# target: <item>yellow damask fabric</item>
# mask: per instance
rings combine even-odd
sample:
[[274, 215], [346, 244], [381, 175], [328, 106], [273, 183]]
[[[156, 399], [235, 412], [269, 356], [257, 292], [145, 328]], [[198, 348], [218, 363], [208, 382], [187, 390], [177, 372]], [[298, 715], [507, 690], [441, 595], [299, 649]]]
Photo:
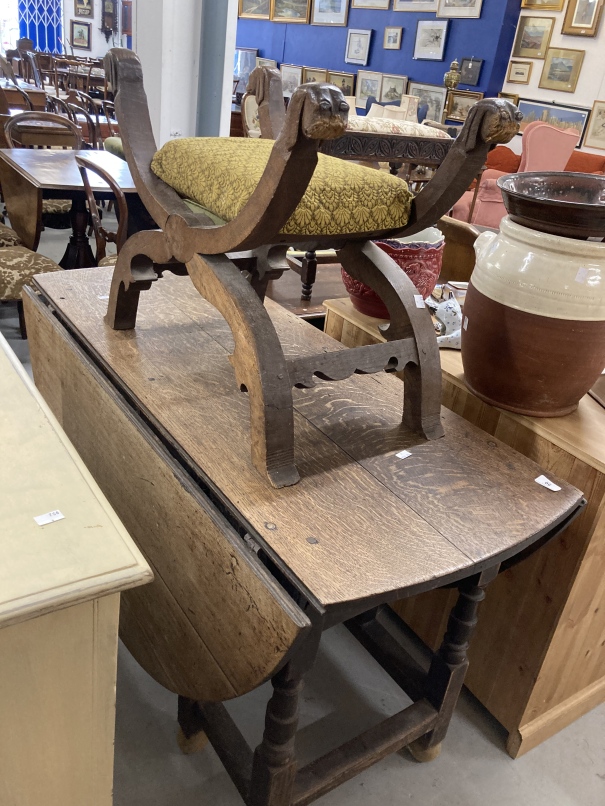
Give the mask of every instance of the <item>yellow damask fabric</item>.
[[[287, 235], [341, 235], [355, 233], [365, 233], [404, 227], [408, 220], [412, 197], [405, 182], [382, 171], [374, 170], [319, 153], [319, 161], [306, 193], [281, 232]], [[238, 215], [258, 185], [273, 146], [273, 141], [244, 138], [187, 138], [167, 142], [155, 155], [151, 165], [153, 172], [184, 197], [192, 199], [221, 219], [229, 222]]]
[[61, 267], [50, 259], [21, 246], [0, 248], [0, 301], [19, 300], [24, 286], [29, 284], [35, 275], [52, 271], [60, 271]]

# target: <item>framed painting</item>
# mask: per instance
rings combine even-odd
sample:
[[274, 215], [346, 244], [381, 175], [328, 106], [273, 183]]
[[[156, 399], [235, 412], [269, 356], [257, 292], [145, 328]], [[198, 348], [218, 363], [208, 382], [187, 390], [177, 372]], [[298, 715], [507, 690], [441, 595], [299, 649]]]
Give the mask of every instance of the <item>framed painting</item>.
[[605, 101], [596, 100], [594, 103], [586, 131], [586, 135], [584, 139], [583, 145], [595, 149], [605, 150]]
[[382, 81], [381, 96], [377, 99], [382, 103], [401, 102], [402, 97], [406, 94], [408, 80], [407, 76], [383, 74]]
[[388, 10], [390, 5], [390, 0], [351, 0], [351, 7], [354, 8], [375, 9], [384, 10]]
[[270, 0], [239, 0], [239, 17], [245, 18], [262, 19], [270, 19]]
[[385, 27], [384, 33], [383, 46], [384, 49], [388, 49], [397, 50], [401, 49], [403, 30], [401, 27]]
[[550, 42], [555, 21], [555, 18], [549, 17], [540, 17], [522, 16], [519, 20], [512, 56], [516, 58], [527, 58], [544, 59]]
[[297, 23], [308, 24], [309, 18], [310, 4], [311, 0], [271, 0], [270, 19], [273, 21], [287, 23]]
[[303, 67], [303, 83], [323, 83], [327, 81], [327, 69]]
[[393, 11], [411, 12], [435, 12], [438, 10], [439, 0], [394, 0]]
[[542, 88], [571, 93], [575, 92], [585, 54], [583, 50], [556, 48], [548, 48], [539, 85]]
[[347, 26], [349, 0], [313, 0], [311, 16], [311, 24], [316, 25], [339, 26]]
[[367, 101], [370, 97], [374, 97], [377, 101], [380, 97], [382, 84], [382, 74], [360, 70], [357, 75], [356, 107], [365, 109]]
[[94, 5], [93, 0], [74, 0], [74, 16], [81, 17], [85, 17], [91, 19], [94, 17]]
[[466, 57], [461, 59], [460, 71], [461, 75], [460, 79], [460, 83], [469, 86], [478, 86], [480, 75], [484, 60], [472, 57], [470, 58]]
[[74, 48], [86, 50], [91, 50], [91, 23], [87, 23], [71, 20], [70, 23], [70, 34], [71, 44]]
[[285, 64], [281, 64], [282, 86], [284, 98], [290, 98], [298, 86], [303, 83], [303, 67], [294, 65]]
[[591, 37], [595, 37], [598, 32], [605, 3], [605, 0], [569, 0], [561, 32], [565, 35], [569, 35]]
[[562, 11], [565, 1], [566, 0], [522, 0], [521, 8], [526, 8], [534, 10], [545, 10]]
[[440, 0], [437, 15], [438, 17], [453, 18], [480, 18], [483, 0]]
[[345, 57], [345, 62], [365, 66], [368, 62], [372, 30], [356, 29], [348, 29]]
[[445, 120], [465, 121], [472, 107], [480, 100], [484, 97], [484, 93], [465, 91], [453, 90], [448, 93], [445, 111]]
[[569, 107], [521, 99], [517, 104], [524, 117], [520, 124], [520, 135], [529, 124], [536, 121], [542, 121], [561, 129], [575, 129], [581, 138], [591, 110], [580, 108]]
[[443, 61], [449, 22], [449, 20], [419, 20], [417, 26], [416, 37], [413, 58], [419, 60], [430, 60]]
[[327, 81], [340, 89], [346, 97], [350, 97], [354, 95], [355, 83], [355, 75], [348, 73], [328, 71]]
[[276, 69], [277, 67], [277, 60], [256, 56], [256, 67], [264, 66]]
[[502, 92], [498, 92], [498, 98], [502, 98], [510, 101], [516, 106], [518, 106], [520, 97], [518, 94]]
[[510, 83], [529, 84], [530, 79], [533, 67], [533, 62], [527, 61], [511, 61], [509, 64], [507, 74], [506, 81]]
[[407, 91], [409, 95], [415, 96], [419, 99], [418, 108], [418, 118], [427, 119], [437, 122], [442, 122], [448, 90], [442, 86], [410, 81]]

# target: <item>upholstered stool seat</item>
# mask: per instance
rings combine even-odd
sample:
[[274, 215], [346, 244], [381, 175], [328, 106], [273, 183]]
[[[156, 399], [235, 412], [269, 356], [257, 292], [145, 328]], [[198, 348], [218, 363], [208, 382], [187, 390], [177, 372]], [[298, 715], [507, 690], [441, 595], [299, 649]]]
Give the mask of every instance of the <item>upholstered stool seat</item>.
[[115, 266], [117, 260], [118, 254], [111, 254], [107, 255], [98, 262], [98, 267], [107, 266]]
[[[283, 235], [304, 236], [361, 234], [404, 227], [408, 220], [412, 197], [405, 182], [382, 171], [371, 171], [364, 167], [319, 153], [317, 166], [302, 200], [282, 230]], [[167, 142], [155, 155], [151, 165], [153, 172], [183, 197], [191, 199], [221, 219], [231, 221], [237, 217], [258, 186], [274, 145], [273, 141], [262, 139], [228, 138], [186, 138]]]
[[28, 284], [35, 275], [52, 271], [62, 270], [60, 266], [50, 259], [22, 246], [15, 246], [11, 247], [0, 248], [0, 301], [20, 300], [22, 288]]
[[42, 204], [42, 211], [43, 215], [64, 215], [70, 212], [72, 205], [72, 201], [68, 199], [67, 200], [59, 199], [43, 199]]
[[22, 243], [19, 237], [15, 231], [9, 227], [1, 223], [0, 224], [0, 248], [12, 247], [20, 245]]

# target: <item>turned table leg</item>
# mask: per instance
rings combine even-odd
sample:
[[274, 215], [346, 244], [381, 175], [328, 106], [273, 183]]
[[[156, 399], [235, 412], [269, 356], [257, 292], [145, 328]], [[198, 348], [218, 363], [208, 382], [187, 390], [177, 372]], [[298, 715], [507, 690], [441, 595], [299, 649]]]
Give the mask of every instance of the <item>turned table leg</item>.
[[316, 280], [317, 268], [317, 257], [315, 251], [307, 251], [301, 263], [301, 299], [305, 301], [310, 301], [314, 284]]
[[411, 744], [407, 748], [416, 760], [423, 762], [433, 760], [438, 756], [463, 684], [468, 666], [467, 654], [471, 638], [477, 623], [479, 605], [485, 597], [485, 588], [497, 576], [499, 565], [461, 583], [457, 601], [450, 614], [447, 630], [440, 648], [431, 664], [426, 683], [426, 697], [439, 712], [438, 720], [434, 729]]
[[196, 701], [179, 695], [178, 700], [178, 718], [179, 728], [177, 736], [177, 740], [179, 747], [183, 753], [187, 755], [195, 753], [204, 749], [209, 741], [206, 734], [200, 725], [199, 707]]
[[248, 806], [288, 806], [291, 801], [292, 791], [297, 768], [295, 753], [295, 738], [298, 722], [299, 697], [304, 684], [301, 677], [290, 673], [291, 667], [288, 665], [272, 679], [273, 694], [267, 706], [263, 740], [254, 753], [251, 785]]
[[96, 265], [86, 232], [88, 221], [88, 214], [85, 198], [74, 198], [70, 214], [72, 229], [72, 234], [65, 252], [59, 264], [64, 269], [68, 269], [92, 267]]

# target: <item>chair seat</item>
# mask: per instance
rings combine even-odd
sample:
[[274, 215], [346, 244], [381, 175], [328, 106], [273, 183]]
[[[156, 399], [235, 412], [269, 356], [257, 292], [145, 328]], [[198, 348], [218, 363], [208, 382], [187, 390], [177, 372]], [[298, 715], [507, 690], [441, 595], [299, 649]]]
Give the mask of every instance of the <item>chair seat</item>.
[[9, 227], [1, 223], [0, 224], [0, 248], [11, 247], [20, 245], [22, 243], [19, 237], [15, 231]]
[[42, 213], [48, 215], [66, 214], [70, 212], [72, 205], [72, 200], [54, 199], [44, 199], [42, 202]]
[[[373, 170], [339, 159], [319, 154], [318, 164], [308, 188], [297, 208], [282, 230], [282, 234], [297, 236], [363, 234], [405, 227], [408, 220], [412, 197], [405, 182], [382, 171]], [[237, 217], [258, 185], [273, 147], [273, 140], [238, 138], [186, 138], [167, 142], [154, 156], [151, 167], [153, 172], [183, 197], [189, 198], [227, 222]]]
[[122, 159], [125, 160], [125, 156], [123, 148], [122, 141], [120, 137], [107, 137], [104, 141], [103, 146], [105, 150]]
[[53, 271], [61, 271], [61, 267], [52, 260], [22, 246], [0, 248], [0, 301], [20, 300], [22, 288], [28, 284], [35, 275]]
[[117, 259], [117, 254], [110, 254], [112, 255], [107, 255], [99, 261], [97, 265], [100, 267], [103, 266], [115, 266]]

